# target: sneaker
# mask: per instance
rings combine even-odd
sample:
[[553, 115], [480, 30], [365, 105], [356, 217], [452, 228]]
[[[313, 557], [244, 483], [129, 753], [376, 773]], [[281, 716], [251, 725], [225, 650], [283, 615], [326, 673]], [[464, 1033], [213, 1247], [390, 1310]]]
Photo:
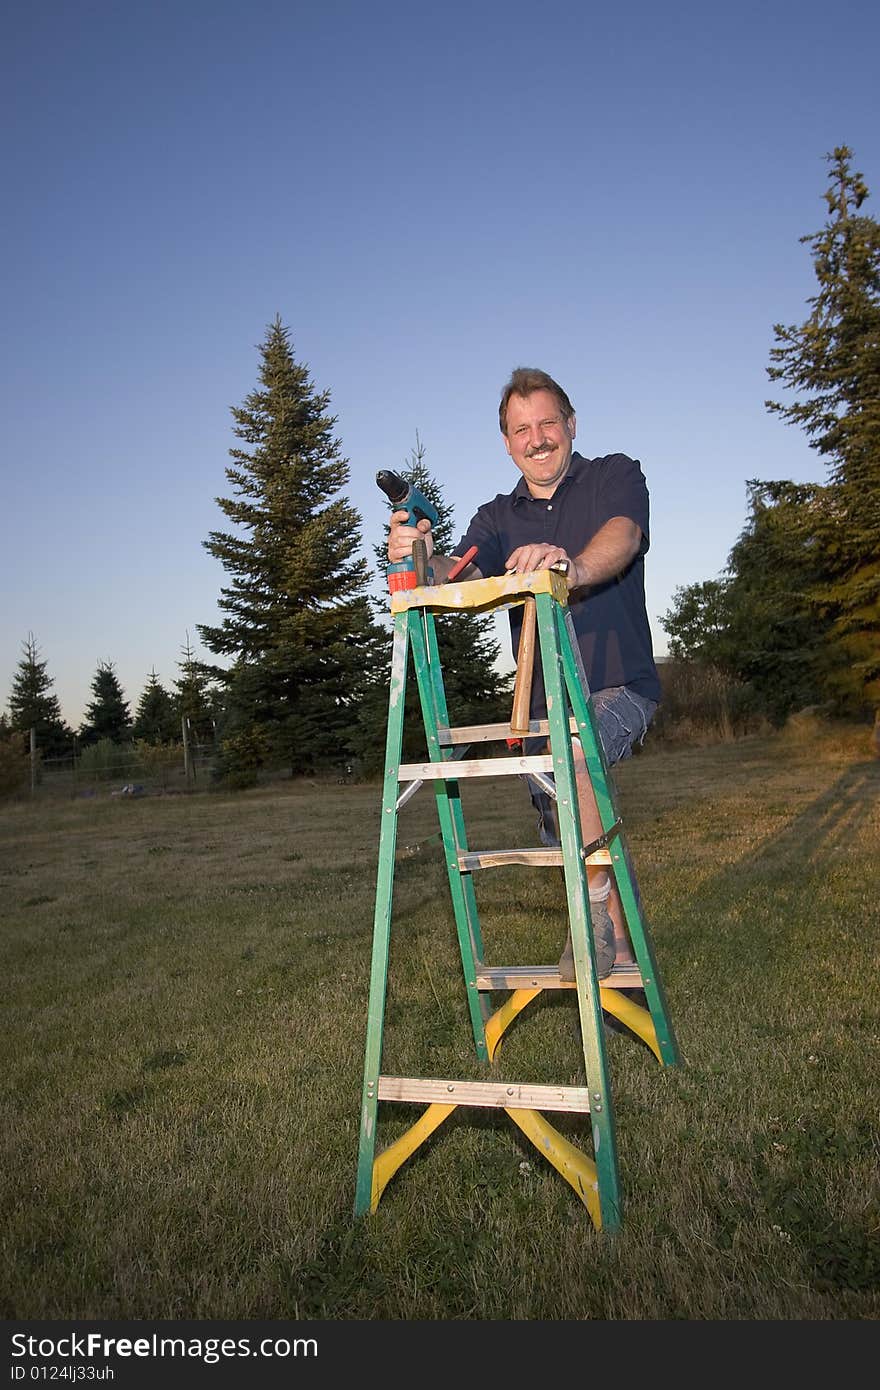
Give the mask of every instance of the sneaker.
[[594, 945], [596, 957], [597, 977], [601, 980], [611, 973], [616, 957], [615, 929], [606, 902], [590, 903]]
[[[614, 965], [616, 954], [614, 926], [605, 902], [595, 903], [591, 902], [590, 907], [591, 912], [597, 979], [603, 979], [609, 975]], [[558, 967], [561, 981], [570, 983], [576, 981], [570, 930], [569, 929]]]
[[558, 966], [560, 980], [564, 982], [575, 982], [575, 973], [573, 957], [573, 950], [570, 929], [568, 930], [562, 954], [559, 959]]

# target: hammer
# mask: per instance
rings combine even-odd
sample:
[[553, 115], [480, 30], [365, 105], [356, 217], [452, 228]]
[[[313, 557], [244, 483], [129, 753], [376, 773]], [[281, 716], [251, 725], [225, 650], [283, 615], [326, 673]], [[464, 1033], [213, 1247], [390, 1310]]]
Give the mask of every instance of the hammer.
[[[530, 706], [536, 644], [536, 603], [533, 595], [526, 595], [523, 607], [523, 620], [517, 657], [517, 663], [510, 726], [511, 734], [520, 737], [529, 734]], [[551, 569], [562, 574], [568, 574], [569, 560], [563, 560], [550, 565]]]

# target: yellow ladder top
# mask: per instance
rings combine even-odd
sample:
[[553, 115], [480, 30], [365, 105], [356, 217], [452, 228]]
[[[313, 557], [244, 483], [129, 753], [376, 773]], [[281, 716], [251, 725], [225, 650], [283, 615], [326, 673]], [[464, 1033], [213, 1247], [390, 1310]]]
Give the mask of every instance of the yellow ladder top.
[[515, 573], [476, 580], [398, 590], [391, 595], [391, 613], [398, 614], [413, 608], [422, 608], [433, 611], [472, 609], [477, 610], [494, 608], [501, 604], [514, 602], [531, 594], [550, 593], [560, 604], [568, 604], [568, 588], [565, 576], [548, 569], [522, 574]]

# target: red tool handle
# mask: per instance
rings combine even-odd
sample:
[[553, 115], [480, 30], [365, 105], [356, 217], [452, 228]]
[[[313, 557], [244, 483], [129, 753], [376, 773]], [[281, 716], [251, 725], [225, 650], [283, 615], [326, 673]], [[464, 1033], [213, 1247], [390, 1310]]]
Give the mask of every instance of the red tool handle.
[[471, 562], [478, 552], [478, 547], [474, 544], [466, 552], [456, 563], [449, 572], [445, 582], [450, 582], [456, 579]]

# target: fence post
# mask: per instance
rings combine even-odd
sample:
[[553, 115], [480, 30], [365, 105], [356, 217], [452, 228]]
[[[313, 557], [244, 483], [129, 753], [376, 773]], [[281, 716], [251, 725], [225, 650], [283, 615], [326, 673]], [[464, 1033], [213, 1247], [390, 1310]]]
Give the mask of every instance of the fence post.
[[185, 781], [188, 787], [191, 779], [191, 763], [189, 747], [188, 726], [189, 722], [187, 716], [183, 715], [181, 720], [184, 761], [184, 765]]
[[30, 730], [30, 788], [32, 796], [35, 792], [37, 778], [36, 774], [37, 762], [36, 729], [33, 726]]

